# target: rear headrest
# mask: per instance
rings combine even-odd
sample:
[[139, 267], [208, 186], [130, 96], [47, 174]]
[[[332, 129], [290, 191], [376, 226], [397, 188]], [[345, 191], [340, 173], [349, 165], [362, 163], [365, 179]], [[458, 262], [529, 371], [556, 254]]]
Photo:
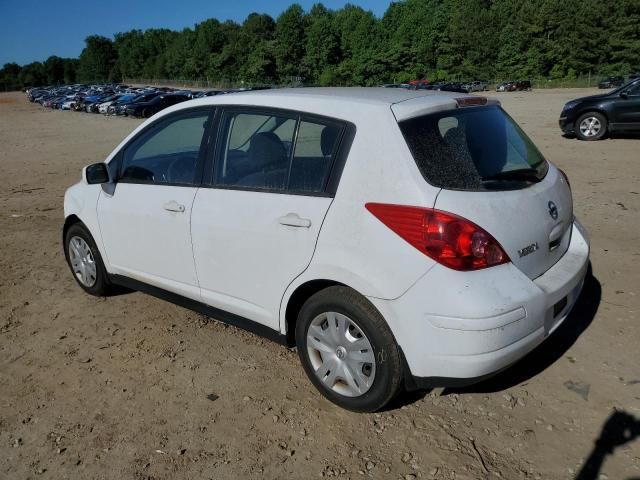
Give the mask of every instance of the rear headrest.
[[248, 158], [253, 166], [258, 169], [263, 168], [286, 161], [287, 156], [287, 152], [284, 145], [277, 135], [272, 132], [262, 132], [253, 136], [250, 142], [248, 153]]
[[334, 151], [338, 136], [340, 132], [340, 127], [329, 125], [324, 127], [321, 133], [321, 146], [322, 154], [326, 156], [331, 155]]

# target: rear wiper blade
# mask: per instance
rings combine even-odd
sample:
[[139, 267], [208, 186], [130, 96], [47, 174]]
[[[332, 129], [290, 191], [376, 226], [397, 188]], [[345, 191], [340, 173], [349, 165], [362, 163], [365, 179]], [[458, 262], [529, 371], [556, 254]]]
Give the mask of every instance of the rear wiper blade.
[[535, 182], [540, 182], [539, 174], [538, 170], [531, 168], [525, 168], [523, 169], [517, 169], [500, 172], [496, 174], [484, 177], [482, 177], [482, 181], [501, 180], [506, 180], [510, 179], [519, 180], [527, 180]]

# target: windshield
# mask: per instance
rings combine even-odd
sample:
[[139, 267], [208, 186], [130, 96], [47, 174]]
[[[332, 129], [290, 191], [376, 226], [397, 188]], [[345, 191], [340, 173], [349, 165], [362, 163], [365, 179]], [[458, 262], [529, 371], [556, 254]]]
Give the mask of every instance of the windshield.
[[548, 169], [548, 165], [541, 153], [515, 122], [498, 106], [460, 108], [418, 117], [400, 122], [401, 131], [422, 174], [430, 184], [442, 188], [464, 190], [511, 190], [526, 187], [543, 179]]

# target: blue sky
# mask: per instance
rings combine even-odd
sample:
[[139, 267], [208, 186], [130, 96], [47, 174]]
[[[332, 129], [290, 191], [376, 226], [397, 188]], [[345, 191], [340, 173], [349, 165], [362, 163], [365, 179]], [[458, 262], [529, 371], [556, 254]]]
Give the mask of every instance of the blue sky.
[[[251, 1], [233, 0], [222, 1], [216, 0], [102, 0], [67, 0], [55, 2], [44, 0], [0, 0], [0, 66], [8, 62], [23, 64], [38, 60], [44, 60], [51, 55], [66, 57], [77, 57], [84, 46], [84, 38], [94, 33], [110, 37], [116, 33], [133, 29], [166, 28], [177, 30], [194, 25], [208, 18], [229, 19], [242, 22], [250, 12], [267, 13], [275, 18], [294, 1], [290, 0], [255, 0]], [[332, 9], [340, 8], [346, 3], [351, 3], [372, 11], [378, 16], [382, 16], [391, 0], [353, 0], [349, 2], [337, 0], [324, 0], [324, 5]], [[297, 0], [307, 12], [316, 1]]]

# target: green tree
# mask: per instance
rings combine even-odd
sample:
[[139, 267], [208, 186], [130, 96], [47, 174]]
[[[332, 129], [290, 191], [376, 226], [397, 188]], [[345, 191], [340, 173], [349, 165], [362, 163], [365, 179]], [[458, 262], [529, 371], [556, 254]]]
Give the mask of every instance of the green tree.
[[318, 2], [307, 12], [298, 4], [292, 4], [276, 20], [265, 14], [251, 13], [242, 24], [212, 18], [180, 31], [161, 29], [133, 30], [116, 34], [113, 39], [97, 36], [89, 36], [79, 59], [63, 59], [53, 56], [43, 63], [35, 62], [17, 70], [14, 66], [1, 70], [0, 81], [3, 88], [51, 83], [131, 78], [206, 79], [223, 84], [289, 82], [292, 77], [303, 77], [306, 84], [339, 85], [371, 85], [425, 78], [454, 80], [539, 77], [570, 78], [591, 73], [625, 74], [640, 68], [640, 3], [636, 0], [562, 0], [400, 0], [392, 1], [381, 19], [361, 7], [348, 4], [338, 10], [330, 10]]
[[33, 62], [22, 67], [18, 76], [18, 82], [22, 87], [47, 85], [47, 77], [44, 66], [41, 62]]
[[95, 35], [90, 36], [85, 39], [86, 46], [81, 53], [79, 60], [78, 71], [78, 78], [82, 81], [106, 81], [115, 63], [117, 52], [112, 41], [105, 37]]
[[19, 76], [22, 69], [22, 67], [15, 63], [6, 63], [0, 71], [0, 91], [4, 91], [17, 90], [22, 86], [19, 80]]
[[290, 77], [296, 77], [302, 75], [301, 65], [305, 51], [304, 47], [305, 43], [305, 31], [307, 27], [307, 20], [306, 15], [301, 6], [297, 4], [293, 4], [278, 17], [275, 26], [274, 38], [275, 42], [273, 47], [277, 73], [281, 81], [288, 81]]
[[340, 61], [341, 54], [339, 40], [333, 21], [333, 13], [320, 3], [313, 6], [308, 16], [309, 23], [306, 31], [305, 52], [302, 63], [304, 75], [309, 83], [317, 83], [324, 71], [323, 79], [326, 80], [333, 77], [328, 76], [327, 72], [331, 72]]

